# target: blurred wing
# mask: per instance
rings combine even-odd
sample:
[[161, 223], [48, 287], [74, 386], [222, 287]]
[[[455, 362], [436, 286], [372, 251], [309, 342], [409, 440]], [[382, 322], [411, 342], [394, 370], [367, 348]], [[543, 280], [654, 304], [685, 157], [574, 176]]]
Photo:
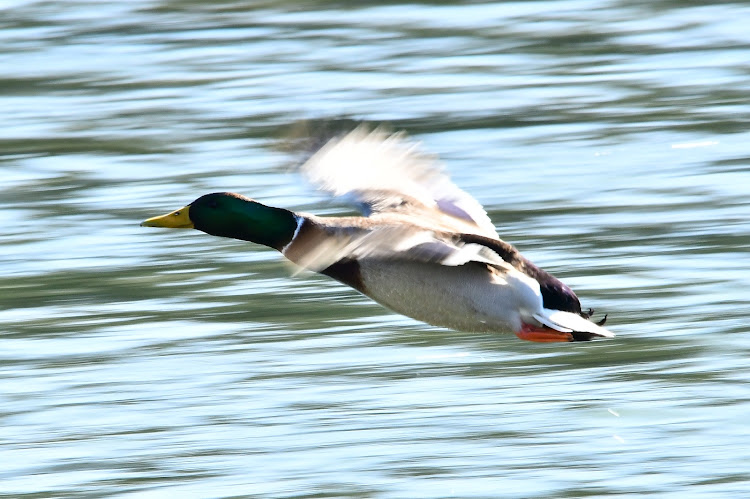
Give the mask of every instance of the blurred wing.
[[431, 217], [442, 227], [450, 227], [457, 231], [474, 233], [493, 238], [498, 238], [495, 228], [480, 203], [464, 191], [458, 188], [442, 170], [436, 159], [419, 151], [418, 144], [408, 141], [403, 133], [389, 134], [379, 129], [370, 131], [362, 125], [348, 133], [332, 138], [313, 153], [300, 169], [309, 181], [318, 188], [358, 206], [365, 215], [385, 213], [398, 213], [417, 216], [429, 226]]

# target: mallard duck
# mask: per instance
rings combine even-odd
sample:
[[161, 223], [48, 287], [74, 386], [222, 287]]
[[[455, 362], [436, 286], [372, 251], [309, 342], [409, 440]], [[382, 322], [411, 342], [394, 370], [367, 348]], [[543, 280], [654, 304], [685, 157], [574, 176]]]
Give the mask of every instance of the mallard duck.
[[442, 170], [436, 159], [423, 153], [401, 133], [393, 134], [360, 126], [348, 133], [334, 136], [316, 147], [299, 169], [317, 188], [357, 203], [365, 216], [322, 217], [265, 205], [239, 194], [227, 192], [206, 194], [179, 210], [143, 221], [142, 226], [196, 229], [212, 235], [244, 240], [274, 248], [300, 268], [319, 272], [351, 287], [393, 311], [436, 326], [471, 332], [514, 332], [520, 339], [543, 342], [588, 340], [598, 337], [612, 338], [615, 334], [589, 320], [592, 311], [583, 312], [578, 297], [569, 287], [522, 256], [515, 247], [499, 238], [494, 226], [478, 201], [456, 186]]

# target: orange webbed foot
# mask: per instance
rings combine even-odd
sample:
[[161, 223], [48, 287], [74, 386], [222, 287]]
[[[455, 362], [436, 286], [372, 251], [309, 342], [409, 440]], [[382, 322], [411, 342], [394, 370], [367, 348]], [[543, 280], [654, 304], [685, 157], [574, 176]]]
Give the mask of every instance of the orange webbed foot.
[[537, 342], [569, 342], [574, 341], [573, 333], [557, 331], [553, 329], [542, 326], [535, 326], [527, 324], [523, 324], [522, 329], [514, 334], [522, 340]]

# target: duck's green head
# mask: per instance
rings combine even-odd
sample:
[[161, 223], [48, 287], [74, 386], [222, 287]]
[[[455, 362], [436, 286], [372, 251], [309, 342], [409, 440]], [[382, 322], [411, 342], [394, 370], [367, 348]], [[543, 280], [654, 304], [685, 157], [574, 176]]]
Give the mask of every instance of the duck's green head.
[[193, 228], [217, 236], [246, 240], [280, 249], [290, 242], [294, 235], [298, 222], [295, 214], [287, 210], [267, 206], [235, 193], [213, 193], [202, 196], [183, 208], [161, 216], [150, 218], [141, 223], [141, 226], [171, 228]]

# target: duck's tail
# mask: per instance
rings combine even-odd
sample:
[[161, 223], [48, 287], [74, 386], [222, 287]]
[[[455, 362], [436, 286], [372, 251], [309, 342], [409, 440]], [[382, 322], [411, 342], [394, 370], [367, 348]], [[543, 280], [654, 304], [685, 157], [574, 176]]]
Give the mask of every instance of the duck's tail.
[[579, 315], [573, 313], [543, 308], [541, 313], [532, 314], [534, 318], [543, 325], [553, 330], [572, 335], [574, 341], [587, 341], [596, 338], [613, 338], [615, 334], [595, 323]]

